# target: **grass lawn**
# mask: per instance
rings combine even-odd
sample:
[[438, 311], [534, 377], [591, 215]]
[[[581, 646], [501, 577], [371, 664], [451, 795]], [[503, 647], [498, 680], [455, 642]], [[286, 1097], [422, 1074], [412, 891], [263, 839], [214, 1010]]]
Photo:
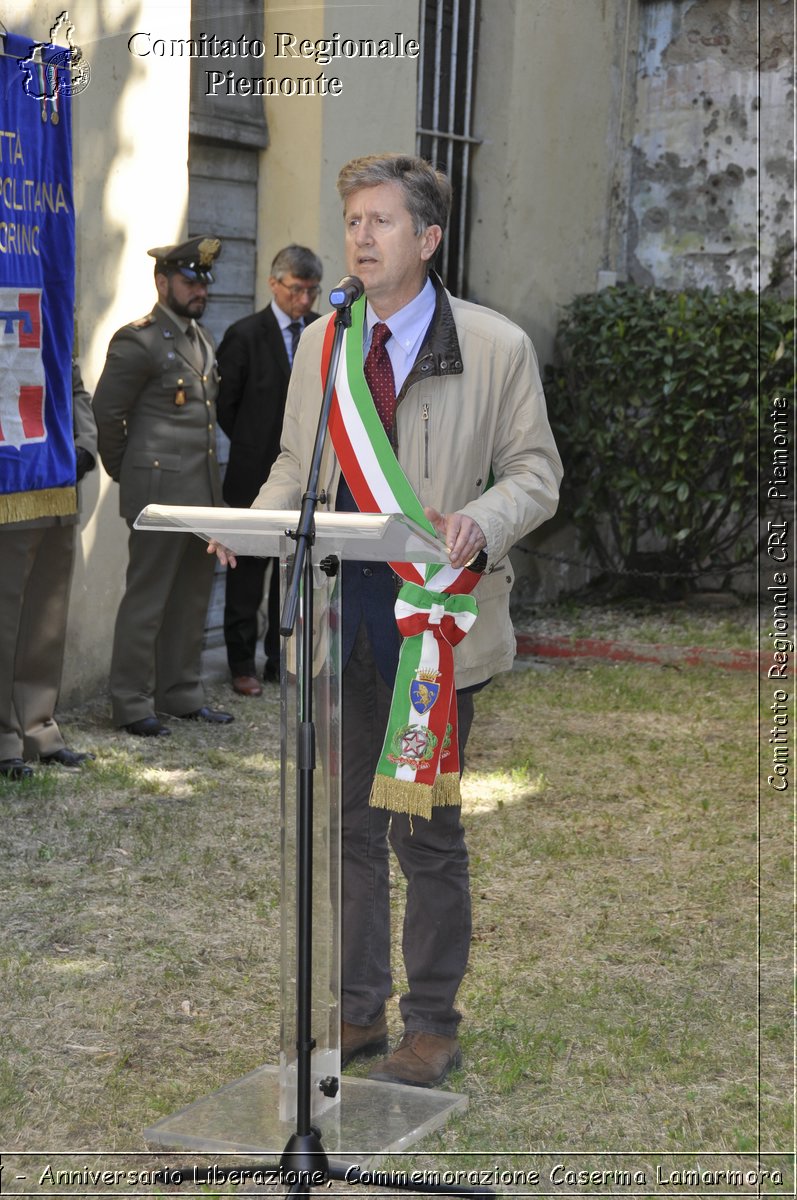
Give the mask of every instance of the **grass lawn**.
[[[657, 1169], [785, 1167], [793, 1140], [791, 1061], [792, 814], [790, 793], [757, 795], [757, 691], [755, 678], [739, 671], [579, 663], [520, 665], [479, 695], [464, 784], [474, 900], [474, 937], [470, 967], [460, 997], [464, 1066], [450, 1085], [469, 1096], [469, 1107], [413, 1154], [413, 1164], [538, 1170], [543, 1192], [552, 1170], [641, 1170], [632, 1193], [653, 1195]], [[64, 725], [73, 745], [96, 748], [97, 761], [78, 775], [48, 770], [21, 784], [0, 783], [3, 942], [0, 951], [0, 1143], [6, 1164], [20, 1151], [142, 1151], [146, 1126], [279, 1055], [279, 701], [272, 687], [259, 702], [233, 697], [220, 681], [214, 697], [237, 715], [229, 729], [181, 725], [169, 740], [140, 741], [112, 730], [101, 700], [72, 711]], [[395, 998], [388, 1009], [392, 1033], [399, 1034]], [[785, 1177], [772, 1194], [790, 1194], [792, 1177]], [[546, 1190], [572, 1191], [565, 1175]]]

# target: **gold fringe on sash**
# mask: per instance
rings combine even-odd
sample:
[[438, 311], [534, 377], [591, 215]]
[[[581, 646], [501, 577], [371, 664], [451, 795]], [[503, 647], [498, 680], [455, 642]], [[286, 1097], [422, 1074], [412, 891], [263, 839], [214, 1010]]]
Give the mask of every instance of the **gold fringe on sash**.
[[432, 806], [461, 806], [460, 777], [456, 772], [440, 773], [432, 786], [393, 778], [379, 774], [375, 776], [369, 800], [371, 806], [432, 820]]
[[460, 777], [459, 772], [447, 772], [439, 774], [432, 789], [432, 806], [461, 806]]
[[44, 489], [19, 493], [0, 494], [0, 525], [14, 523], [49, 516], [68, 516], [77, 513], [77, 492], [74, 486], [69, 487]]

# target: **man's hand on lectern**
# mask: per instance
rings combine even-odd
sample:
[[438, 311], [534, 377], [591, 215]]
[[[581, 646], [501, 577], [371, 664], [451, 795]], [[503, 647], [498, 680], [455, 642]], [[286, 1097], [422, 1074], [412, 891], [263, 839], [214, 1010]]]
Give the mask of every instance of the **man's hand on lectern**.
[[207, 550], [207, 554], [215, 554], [222, 566], [227, 566], [234, 568], [237, 563], [237, 559], [234, 553], [216, 541], [212, 540], [208, 543]]

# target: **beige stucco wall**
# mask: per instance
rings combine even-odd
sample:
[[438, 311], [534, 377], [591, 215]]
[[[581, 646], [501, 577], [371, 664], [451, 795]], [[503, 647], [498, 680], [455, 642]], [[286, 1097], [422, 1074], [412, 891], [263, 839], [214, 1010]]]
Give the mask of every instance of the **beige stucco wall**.
[[[75, 38], [92, 70], [88, 87], [73, 99], [74, 180], [77, 242], [76, 313], [80, 358], [85, 384], [92, 391], [104, 363], [108, 341], [116, 328], [151, 309], [154, 293], [151, 261], [146, 248], [178, 238], [184, 230], [187, 197], [188, 59], [136, 58], [126, 48], [130, 34], [143, 28], [167, 37], [187, 37], [189, 0], [172, 0], [167, 7], [154, 0], [76, 0], [68, 6]], [[126, 527], [118, 515], [118, 489], [99, 466], [81, 485], [82, 519], [72, 591], [62, 702], [96, 692], [106, 685], [114, 620], [122, 592], [127, 558]], [[17, 0], [9, 30], [48, 41], [50, 25], [61, 9], [41, 0]]]
[[595, 289], [599, 269], [616, 265], [606, 259], [608, 201], [618, 157], [622, 158], [619, 136], [623, 78], [623, 57], [627, 0], [502, 0], [501, 5], [483, 4], [478, 46], [478, 84], [475, 95], [474, 133], [482, 142], [473, 152], [472, 212], [468, 272], [471, 297], [504, 312], [528, 331], [542, 360], [549, 358], [560, 306], [578, 292]]
[[[501, 5], [483, 4], [478, 43], [478, 81], [474, 99], [474, 135], [482, 140], [472, 158], [471, 229], [467, 270], [470, 298], [506, 313], [530, 334], [542, 366], [551, 359], [560, 310], [575, 294], [597, 289], [600, 271], [616, 271], [622, 242], [610, 219], [610, 196], [622, 197], [627, 186], [623, 138], [628, 128], [634, 58], [636, 7], [622, 0], [501, 0]], [[550, 598], [586, 582], [587, 566], [575, 548], [571, 528], [558, 516], [529, 538], [512, 555], [518, 578], [516, 588], [537, 599]]]
[[322, 72], [341, 81], [340, 95], [320, 97], [279, 96], [265, 101], [271, 145], [263, 154], [259, 227], [258, 301], [271, 299], [267, 287], [268, 267], [276, 250], [294, 240], [318, 251], [325, 266], [324, 281], [332, 286], [346, 272], [342, 251], [342, 220], [335, 184], [339, 168], [352, 157], [387, 150], [414, 153], [417, 76], [417, 58], [336, 58], [325, 67], [305, 58], [275, 57], [276, 33], [293, 33], [297, 40], [340, 39], [396, 40], [396, 33], [418, 40], [419, 0], [377, 0], [349, 7], [323, 0], [311, 6], [286, 7], [283, 0], [265, 0], [267, 57], [263, 61], [263, 75], [280, 78], [293, 75], [315, 77]]

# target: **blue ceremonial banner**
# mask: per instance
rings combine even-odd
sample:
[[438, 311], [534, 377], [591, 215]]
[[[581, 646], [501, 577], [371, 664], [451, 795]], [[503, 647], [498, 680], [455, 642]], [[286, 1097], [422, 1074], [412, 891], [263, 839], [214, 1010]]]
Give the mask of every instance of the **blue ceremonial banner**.
[[75, 224], [72, 179], [71, 101], [64, 47], [38, 44], [20, 35], [5, 34], [0, 59], [0, 524], [43, 516], [68, 514], [76, 511], [75, 460], [72, 419], [71, 368], [74, 327]]

